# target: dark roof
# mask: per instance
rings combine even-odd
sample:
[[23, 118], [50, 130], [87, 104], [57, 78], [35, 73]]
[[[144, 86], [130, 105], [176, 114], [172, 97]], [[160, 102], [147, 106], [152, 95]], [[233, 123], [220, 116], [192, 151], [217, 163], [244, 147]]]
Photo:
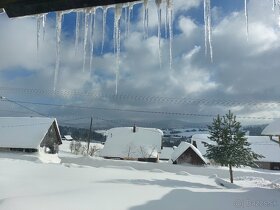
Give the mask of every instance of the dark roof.
[[102, 6], [116, 4], [121, 3], [125, 3], [138, 1], [140, 0], [1, 0], [0, 3], [0, 9], [4, 8], [6, 12], [9, 17], [16, 17], [46, 13], [56, 11], [58, 11], [74, 9], [90, 7]]

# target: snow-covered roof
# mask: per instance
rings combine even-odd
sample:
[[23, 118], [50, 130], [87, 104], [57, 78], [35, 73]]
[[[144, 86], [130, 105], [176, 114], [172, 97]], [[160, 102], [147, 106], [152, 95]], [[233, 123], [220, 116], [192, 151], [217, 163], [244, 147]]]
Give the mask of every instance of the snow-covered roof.
[[127, 158], [127, 157], [134, 158], [143, 158], [152, 157], [152, 158], [156, 157], [161, 150], [162, 138], [163, 133], [161, 130], [153, 128], [147, 128], [137, 127], [135, 134], [132, 127], [120, 127], [118, 128], [112, 128], [106, 132], [107, 139], [105, 143], [104, 147], [101, 152], [100, 155], [104, 157]]
[[[269, 137], [267, 136], [246, 136], [247, 140], [251, 145], [250, 146], [253, 152], [265, 156], [257, 161], [264, 162], [280, 162], [280, 144], [274, 141], [271, 141]], [[213, 144], [214, 142], [208, 139], [209, 135], [201, 134], [197, 134], [199, 135], [194, 135], [192, 138], [192, 142], [196, 140], [197, 147], [203, 156], [204, 155], [206, 154], [206, 148], [202, 142], [211, 143]]]
[[169, 160], [171, 157], [171, 155], [174, 151], [173, 147], [163, 147], [163, 149], [162, 149], [160, 154], [159, 155], [159, 159], [161, 159], [164, 160], [162, 159]]
[[171, 156], [171, 160], [174, 162], [175, 161], [189, 148], [190, 148], [205, 162], [203, 163], [207, 163], [206, 161], [199, 150], [194, 146], [191, 144], [187, 142], [181, 142], [179, 146], [175, 149]]
[[274, 135], [280, 136], [280, 119], [276, 119], [267, 126], [266, 126], [262, 132], [262, 135], [267, 135], [270, 136], [268, 135], [276, 136]]
[[5, 148], [32, 148], [37, 149], [48, 131], [48, 130], [54, 121], [57, 127], [56, 118], [31, 117], [0, 117], [0, 147]]
[[72, 136], [70, 135], [64, 135], [64, 138], [67, 140], [73, 140]]

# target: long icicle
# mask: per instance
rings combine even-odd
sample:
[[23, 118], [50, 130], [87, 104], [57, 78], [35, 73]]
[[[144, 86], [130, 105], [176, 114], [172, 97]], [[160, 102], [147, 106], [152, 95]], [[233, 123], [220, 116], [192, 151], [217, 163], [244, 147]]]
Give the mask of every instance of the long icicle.
[[273, 5], [272, 6], [272, 11], [275, 11], [276, 1], [277, 0], [272, 0]]
[[208, 47], [209, 45], [209, 50], [211, 62], [213, 62], [213, 57], [212, 40], [212, 34], [211, 17], [211, 1], [209, 0], [204, 0], [204, 15], [205, 33], [205, 55], [207, 55], [208, 51]]
[[244, 0], [244, 12], [246, 24], [246, 32], [247, 42], [249, 39], [249, 29], [248, 26], [249, 28], [248, 23], [248, 13], [247, 2], [248, 4], [247, 0]]
[[115, 93], [117, 96], [118, 92], [118, 85], [119, 75], [120, 57], [120, 44], [121, 40], [120, 25], [120, 21], [122, 12], [122, 8], [123, 4], [116, 4], [115, 9], [114, 26], [114, 41], [116, 52], [116, 62], [115, 85]]
[[131, 19], [131, 15], [133, 11], [133, 8], [134, 4], [130, 2], [129, 4], [128, 15], [127, 30], [127, 37], [130, 31], [130, 25]]
[[60, 64], [60, 54], [61, 38], [61, 34], [62, 22], [63, 12], [59, 11], [57, 12], [56, 13], [56, 62], [54, 76], [54, 82], [53, 91], [56, 91], [57, 86], [58, 72], [59, 74]]
[[205, 51], [205, 55], [207, 55], [208, 51], [208, 42], [207, 44], [208, 38], [207, 38], [208, 36], [208, 25], [207, 27], [208, 23], [207, 10], [207, 1], [209, 0], [204, 0], [204, 39]]
[[168, 11], [169, 13], [168, 2], [170, 0], [166, 0], [165, 16], [165, 20], [164, 24], [165, 30], [165, 39], [167, 39], [168, 35], [168, 31], [167, 27], [168, 23]]
[[45, 34], [46, 28], [47, 14], [43, 14], [42, 17], [42, 21], [43, 35], [43, 40], [45, 40]]
[[91, 47], [90, 54], [90, 73], [92, 70], [92, 64], [93, 58], [94, 42], [94, 34], [95, 36], [94, 32], [95, 32], [96, 19], [95, 14], [96, 16], [96, 10], [94, 7], [91, 12], [92, 12], [91, 15], [91, 19], [90, 23], [91, 25], [90, 29], [91, 27], [90, 34], [90, 43]]
[[80, 33], [80, 26], [81, 12], [76, 12], [76, 22], [75, 37], [75, 55], [77, 54], [78, 50], [79, 43]]
[[85, 29], [84, 34], [84, 39], [83, 54], [83, 72], [85, 72], [86, 59], [87, 55], [87, 51], [88, 37], [89, 21], [89, 14], [90, 14], [88, 9], [85, 10], [85, 14], [84, 29], [85, 27], [84, 31]]
[[212, 63], [213, 61], [213, 55], [212, 40], [212, 31], [211, 16], [211, 0], [208, 0], [207, 8], [208, 18], [208, 39], [209, 45], [210, 57]]
[[40, 35], [42, 20], [42, 16], [41, 15], [37, 15], [36, 20], [37, 18], [37, 51], [39, 51], [40, 39]]
[[168, 14], [168, 20], [169, 36], [169, 63], [170, 65], [169, 66], [171, 71], [173, 68], [173, 0], [167, 0]]
[[162, 65], [161, 50], [161, 6], [162, 0], [155, 0], [157, 8], [158, 18], [158, 47], [159, 61], [160, 69]]
[[143, 26], [144, 38], [147, 38], [148, 36], [148, 0], [143, 0]]
[[102, 28], [102, 43], [101, 50], [101, 54], [103, 54], [104, 48], [105, 37], [106, 31], [107, 14], [108, 7], [106, 6], [105, 6], [103, 8], [103, 13]]

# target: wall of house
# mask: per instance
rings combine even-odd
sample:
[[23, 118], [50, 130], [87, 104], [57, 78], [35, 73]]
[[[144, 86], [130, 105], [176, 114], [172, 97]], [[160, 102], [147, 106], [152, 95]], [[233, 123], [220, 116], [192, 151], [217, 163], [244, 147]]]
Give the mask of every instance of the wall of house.
[[198, 155], [190, 148], [189, 148], [176, 160], [177, 164], [180, 164], [187, 163], [195, 165], [203, 165], [204, 163]]
[[52, 154], [58, 153], [59, 143], [60, 143], [58, 134], [56, 128], [55, 123], [53, 123], [49, 129], [43, 140], [40, 145], [40, 147], [44, 147], [46, 148], [45, 152]]
[[38, 151], [37, 149], [31, 148], [5, 148], [1, 147], [0, 150], [0, 152], [20, 152], [33, 153]]
[[280, 170], [280, 162], [255, 162], [259, 167], [259, 168], [271, 170]]

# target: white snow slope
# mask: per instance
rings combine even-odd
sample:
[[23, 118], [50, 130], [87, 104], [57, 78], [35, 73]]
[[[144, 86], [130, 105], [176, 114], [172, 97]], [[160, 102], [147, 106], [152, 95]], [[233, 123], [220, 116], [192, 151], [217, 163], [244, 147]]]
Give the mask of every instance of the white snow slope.
[[61, 164], [43, 164], [33, 155], [4, 153], [0, 152], [0, 210], [39, 210], [43, 209], [54, 210], [159, 210], [171, 210], [201, 209], [214, 210], [221, 209], [234, 210], [239, 208], [246, 209], [280, 209], [280, 192], [280, 172], [264, 170], [253, 170], [249, 168], [234, 169], [235, 184], [228, 183], [228, 168], [216, 167], [202, 167], [173, 165], [169, 163], [146, 163], [130, 161], [106, 160], [99, 158], [92, 158], [72, 155], [67, 151], [62, 151]]

